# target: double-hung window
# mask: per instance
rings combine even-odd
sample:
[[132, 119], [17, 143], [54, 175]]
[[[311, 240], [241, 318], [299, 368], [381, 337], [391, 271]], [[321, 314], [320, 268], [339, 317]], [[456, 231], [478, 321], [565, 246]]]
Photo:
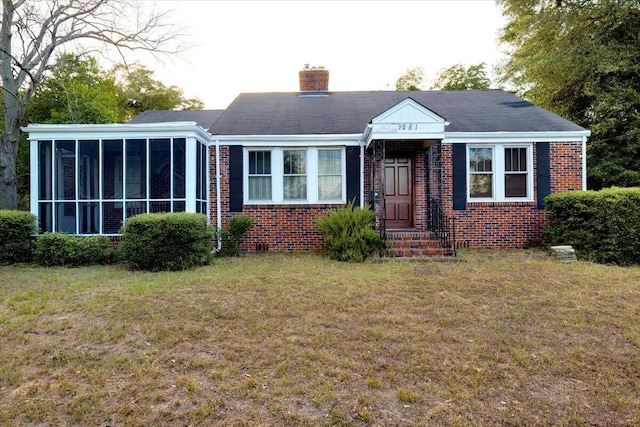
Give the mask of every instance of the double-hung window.
[[527, 178], [529, 174], [528, 167], [528, 162], [527, 147], [505, 147], [505, 198], [517, 197], [524, 198], [528, 197], [528, 187]]
[[283, 150], [283, 197], [285, 201], [307, 201], [307, 163], [306, 158], [307, 150], [300, 149], [294, 150]]
[[262, 148], [258, 147], [252, 148], [246, 147], [245, 152], [245, 203], [344, 203], [346, 198], [345, 159], [345, 151], [343, 147], [307, 147], [285, 148], [280, 147]]
[[472, 198], [493, 198], [494, 190], [493, 147], [471, 147], [469, 150], [469, 196]]
[[518, 200], [527, 201], [532, 200], [532, 144], [522, 145], [495, 144], [489, 145], [468, 146], [468, 197], [470, 201], [509, 201]]
[[272, 197], [271, 155], [271, 151], [268, 150], [264, 151], [249, 151], [248, 154], [249, 163], [248, 174], [248, 191], [250, 200], [263, 201], [271, 201]]
[[341, 200], [342, 194], [342, 150], [338, 149], [322, 149], [318, 151], [318, 199], [323, 201], [330, 200], [330, 201]]

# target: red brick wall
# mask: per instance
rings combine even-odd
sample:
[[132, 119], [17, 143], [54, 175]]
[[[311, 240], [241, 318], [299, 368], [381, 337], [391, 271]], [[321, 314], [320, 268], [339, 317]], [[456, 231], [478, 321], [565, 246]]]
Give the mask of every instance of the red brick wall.
[[[251, 216], [254, 220], [255, 225], [249, 232], [242, 247], [242, 251], [253, 252], [260, 250], [279, 251], [318, 250], [322, 248], [322, 237], [315, 223], [315, 218], [321, 215], [325, 215], [337, 206], [324, 204], [308, 205], [244, 205], [242, 213], [229, 213], [229, 146], [220, 146], [220, 168], [221, 176], [220, 195], [222, 228], [226, 227], [229, 217], [233, 215], [242, 214]], [[209, 176], [210, 196], [210, 222], [215, 226], [217, 222], [217, 208], [215, 147], [211, 147], [210, 152], [209, 164], [210, 172]]]
[[[456, 240], [459, 245], [480, 248], [515, 248], [538, 243], [542, 240], [542, 226], [544, 222], [544, 210], [537, 208], [537, 189], [535, 163], [535, 143], [534, 147], [534, 202], [493, 202], [467, 203], [466, 210], [452, 210], [452, 173], [451, 168], [452, 144], [442, 144], [442, 156], [444, 171], [444, 195], [443, 205], [447, 213], [456, 217]], [[580, 142], [552, 142], [550, 146], [550, 164], [552, 193], [582, 189], [582, 151]]]
[[254, 252], [258, 250], [281, 251], [319, 250], [322, 246], [323, 238], [315, 223], [316, 218], [326, 214], [337, 205], [244, 205], [243, 214], [251, 216], [255, 220], [255, 225], [249, 232], [243, 244], [243, 251]]
[[[467, 203], [467, 210], [453, 211], [452, 198], [451, 144], [441, 144], [443, 169], [443, 206], [446, 212], [456, 218], [457, 241], [460, 246], [491, 248], [522, 247], [526, 245], [539, 243], [542, 237], [541, 230], [544, 219], [544, 211], [537, 208], [537, 196], [535, 178], [535, 144], [534, 149], [534, 202], [495, 202]], [[315, 224], [315, 219], [333, 209], [337, 205], [244, 205], [242, 213], [253, 217], [256, 225], [249, 233], [243, 247], [245, 251], [267, 250], [271, 251], [316, 250], [322, 247], [322, 237]], [[550, 144], [551, 170], [551, 187], [553, 193], [582, 189], [582, 152], [580, 143], [557, 142]], [[414, 191], [416, 208], [415, 229], [422, 230], [427, 228], [428, 174], [428, 148], [423, 148], [422, 143], [390, 142], [386, 146], [388, 155], [398, 152], [410, 153], [413, 159], [414, 175]], [[225, 227], [229, 216], [229, 148], [220, 146], [222, 223]], [[215, 149], [210, 149], [210, 218], [212, 224], [216, 225], [216, 208]], [[365, 163], [365, 203], [369, 203], [372, 160], [371, 152], [367, 152]]]

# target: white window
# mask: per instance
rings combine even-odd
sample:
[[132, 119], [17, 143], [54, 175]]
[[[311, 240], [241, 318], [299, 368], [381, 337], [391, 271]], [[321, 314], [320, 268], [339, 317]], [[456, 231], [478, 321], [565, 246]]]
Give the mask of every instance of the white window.
[[264, 151], [249, 151], [248, 156], [249, 160], [248, 175], [248, 196], [250, 200], [254, 200], [271, 201], [272, 197], [271, 155], [271, 151], [268, 150]]
[[318, 200], [327, 201], [342, 200], [342, 150], [338, 149], [323, 149], [318, 151]]
[[346, 191], [345, 178], [345, 151], [342, 147], [338, 148], [334, 147], [310, 147], [288, 148], [275, 147], [271, 148], [245, 148], [245, 203], [344, 203]]
[[531, 154], [532, 150], [531, 144], [523, 145], [474, 145], [468, 146], [467, 156], [468, 160], [468, 201], [532, 201], [532, 194], [533, 178], [532, 173], [533, 167]]
[[307, 201], [307, 171], [306, 150], [301, 149], [295, 150], [283, 150], [283, 199], [286, 201]]

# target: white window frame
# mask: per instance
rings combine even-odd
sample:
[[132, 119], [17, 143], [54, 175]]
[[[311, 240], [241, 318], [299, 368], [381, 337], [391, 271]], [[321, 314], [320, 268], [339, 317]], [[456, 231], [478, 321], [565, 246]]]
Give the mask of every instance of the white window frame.
[[[256, 146], [244, 148], [243, 165], [243, 181], [244, 203], [252, 205], [279, 204], [285, 205], [324, 204], [346, 204], [346, 151], [344, 146], [280, 146], [274, 147]], [[341, 163], [342, 189], [340, 199], [330, 200], [320, 200], [318, 193], [318, 151], [327, 149], [341, 151]], [[307, 196], [306, 200], [292, 200], [284, 199], [284, 153], [288, 150], [306, 150], [306, 166]], [[249, 155], [250, 151], [271, 151], [271, 166], [272, 200], [249, 200]]]
[[[533, 195], [533, 143], [499, 143], [494, 144], [467, 144], [466, 160], [467, 200], [470, 203], [483, 202], [520, 202], [518, 201], [530, 202], [534, 200]], [[470, 151], [475, 148], [492, 148], [492, 171], [493, 177], [492, 181], [493, 189], [493, 197], [471, 197], [470, 190], [471, 173], [470, 170]], [[527, 158], [527, 171], [526, 173], [527, 197], [505, 197], [505, 173], [505, 148], [526, 148]]]

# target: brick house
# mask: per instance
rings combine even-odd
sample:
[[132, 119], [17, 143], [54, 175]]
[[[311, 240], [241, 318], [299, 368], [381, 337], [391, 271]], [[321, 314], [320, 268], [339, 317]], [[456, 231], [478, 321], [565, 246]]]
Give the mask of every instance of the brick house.
[[323, 240], [314, 223], [315, 218], [352, 200], [360, 206], [369, 205], [376, 211], [376, 228], [398, 245], [397, 255], [415, 255], [423, 241], [435, 239], [440, 247], [520, 247], [541, 241], [544, 217], [543, 200], [548, 194], [586, 188], [586, 140], [591, 132], [502, 90], [460, 91], [385, 91], [331, 92], [328, 87], [329, 73], [323, 67], [300, 70], [300, 91], [292, 93], [242, 93], [224, 110], [184, 111], [147, 111], [125, 124], [97, 125], [27, 125], [31, 147], [31, 211], [39, 217], [41, 230], [77, 233], [115, 235], [128, 217], [143, 212], [185, 211], [207, 213], [213, 226], [224, 227], [231, 215], [246, 214], [256, 219], [244, 247], [245, 251], [312, 250], [320, 248]]

